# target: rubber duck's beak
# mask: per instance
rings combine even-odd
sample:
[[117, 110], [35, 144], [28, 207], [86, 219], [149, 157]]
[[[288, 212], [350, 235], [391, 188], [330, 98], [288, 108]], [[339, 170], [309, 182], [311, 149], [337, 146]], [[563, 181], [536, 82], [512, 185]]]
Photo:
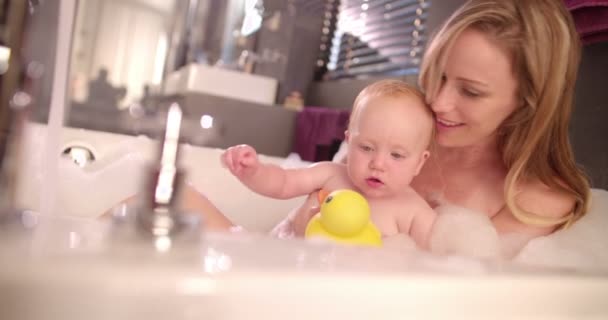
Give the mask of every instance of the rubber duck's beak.
[[324, 189], [320, 189], [318, 192], [318, 203], [321, 204], [325, 202], [327, 197], [327, 196], [331, 193]]

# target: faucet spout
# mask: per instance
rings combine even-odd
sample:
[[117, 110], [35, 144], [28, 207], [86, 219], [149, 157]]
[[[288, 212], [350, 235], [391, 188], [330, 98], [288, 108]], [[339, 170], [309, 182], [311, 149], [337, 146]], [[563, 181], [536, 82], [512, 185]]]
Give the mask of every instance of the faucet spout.
[[174, 102], [169, 108], [165, 133], [161, 149], [158, 177], [154, 192], [154, 203], [157, 205], [163, 205], [168, 206], [173, 202], [176, 195], [176, 184], [178, 176], [177, 160], [179, 148], [179, 139], [182, 116], [182, 112], [179, 106]]
[[136, 211], [136, 219], [140, 230], [156, 239], [176, 237], [181, 233], [189, 233], [193, 230], [196, 235], [200, 235], [200, 220], [199, 215], [183, 212], [179, 206], [180, 193], [182, 188], [184, 175], [178, 164], [180, 145], [180, 132], [182, 120], [182, 112], [180, 106], [176, 103], [172, 103], [168, 109], [166, 126], [160, 146], [158, 163], [152, 166], [149, 177], [144, 188], [143, 197], [140, 207]]

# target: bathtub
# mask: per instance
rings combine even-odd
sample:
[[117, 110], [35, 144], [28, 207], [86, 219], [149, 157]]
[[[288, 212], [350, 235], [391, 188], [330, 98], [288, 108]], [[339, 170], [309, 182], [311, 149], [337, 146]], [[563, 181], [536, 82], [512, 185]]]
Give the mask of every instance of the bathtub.
[[[156, 160], [158, 149], [157, 141], [144, 136], [130, 136], [105, 132], [63, 127], [61, 134], [61, 148], [58, 152], [75, 146], [88, 148], [96, 159], [88, 165], [80, 167], [65, 157], [60, 160], [58, 188], [49, 191], [56, 192], [58, 200], [57, 213], [62, 215], [89, 218], [96, 218], [122, 200], [140, 191], [147, 166]], [[221, 149], [196, 147], [184, 144], [181, 149], [180, 164], [185, 172], [187, 182], [203, 193], [223, 212], [233, 221], [252, 231], [267, 232], [292, 209], [303, 202], [303, 197], [289, 200], [279, 200], [269, 199], [251, 192], [227, 171], [222, 168], [220, 161]], [[39, 160], [45, 152], [43, 146], [47, 136], [46, 126], [32, 123], [27, 126], [24, 134], [27, 138], [22, 150], [24, 166], [19, 173], [19, 182], [17, 196], [18, 207], [39, 211], [42, 193], [48, 191], [44, 190], [44, 163]], [[261, 155], [261, 160], [281, 165], [304, 166], [307, 162], [297, 161], [289, 162], [282, 158]], [[253, 207], [257, 209], [255, 213], [246, 210]], [[101, 190], [96, 188], [103, 186]]]
[[[62, 131], [62, 147], [85, 146], [94, 153], [96, 161], [82, 168], [66, 159], [60, 161], [59, 180], [56, 184], [57, 206], [54, 212], [36, 216], [40, 223], [27, 237], [6, 231], [0, 253], [3, 266], [0, 271], [0, 319], [241, 319], [245, 318], [284, 319], [407, 319], [608, 319], [608, 282], [607, 239], [608, 191], [593, 190], [593, 208], [589, 215], [568, 230], [531, 241], [510, 260], [485, 254], [492, 250], [483, 232], [468, 236], [470, 243], [485, 243], [472, 250], [452, 247], [463, 235], [444, 233], [445, 252], [440, 255], [417, 251], [407, 239], [394, 239], [383, 250], [335, 246], [296, 239], [280, 240], [264, 235], [293, 208], [300, 204], [303, 199], [273, 200], [253, 194], [221, 167], [219, 159], [222, 150], [184, 146], [181, 161], [190, 182], [213, 201], [231, 220], [247, 229], [247, 233], [219, 234], [205, 232], [194, 241], [178, 243], [168, 252], [161, 252], [142, 239], [117, 237], [110, 222], [98, 217], [107, 209], [139, 190], [146, 165], [155, 156], [156, 146], [151, 139], [67, 128]], [[46, 134], [44, 125], [28, 125], [22, 169], [19, 173], [18, 206], [34, 211], [39, 210], [43, 186], [40, 160], [41, 144]], [[442, 221], [461, 224], [472, 223], [483, 230], [484, 222], [471, 220], [463, 211], [444, 209]], [[299, 160], [263, 156], [264, 160], [285, 166], [307, 165]]]

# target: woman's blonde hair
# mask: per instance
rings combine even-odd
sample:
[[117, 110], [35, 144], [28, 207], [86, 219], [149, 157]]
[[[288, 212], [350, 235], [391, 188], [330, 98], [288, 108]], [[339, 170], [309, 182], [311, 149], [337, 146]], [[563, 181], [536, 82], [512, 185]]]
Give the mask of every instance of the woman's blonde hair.
[[[506, 119], [499, 129], [499, 148], [508, 171], [504, 188], [506, 204], [517, 219], [526, 224], [541, 226], [552, 226], [572, 223], [584, 215], [588, 209], [590, 192], [588, 179], [576, 165], [568, 136], [568, 129], [580, 56], [580, 43], [572, 18], [560, 0], [469, 0], [447, 20], [429, 44], [421, 67], [420, 84], [426, 94], [427, 102], [432, 102], [439, 92], [447, 54], [456, 39], [464, 30], [471, 28], [486, 34], [511, 55], [514, 73], [519, 82], [518, 93], [521, 106]], [[576, 202], [571, 215], [558, 219], [546, 218], [519, 208], [515, 202], [516, 184], [527, 179], [537, 179], [554, 190], [560, 190], [574, 197]]]

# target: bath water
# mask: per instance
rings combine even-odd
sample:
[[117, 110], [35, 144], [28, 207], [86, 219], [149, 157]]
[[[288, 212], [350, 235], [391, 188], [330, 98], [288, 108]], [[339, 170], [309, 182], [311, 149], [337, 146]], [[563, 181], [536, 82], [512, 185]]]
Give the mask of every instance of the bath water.
[[567, 229], [558, 231], [547, 236], [538, 237], [528, 241], [525, 236], [517, 234], [498, 234], [487, 216], [464, 208], [452, 206], [444, 206], [436, 208], [439, 214], [432, 237], [431, 244], [432, 250], [436, 253], [449, 256], [464, 256], [478, 258], [488, 261], [512, 261], [522, 265], [551, 268], [558, 268], [584, 272], [608, 273], [608, 235], [605, 230], [608, 226], [608, 190], [592, 189], [592, 202], [589, 212], [582, 218]]

